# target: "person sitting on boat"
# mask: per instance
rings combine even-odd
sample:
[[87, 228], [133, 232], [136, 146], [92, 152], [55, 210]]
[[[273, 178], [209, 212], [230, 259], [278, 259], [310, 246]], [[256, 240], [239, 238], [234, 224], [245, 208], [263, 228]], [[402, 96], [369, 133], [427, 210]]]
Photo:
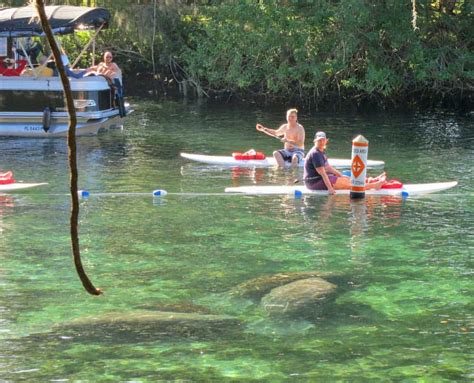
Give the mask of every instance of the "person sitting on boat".
[[123, 118], [126, 114], [123, 97], [124, 92], [123, 89], [122, 76], [122, 72], [118, 65], [113, 61], [113, 54], [109, 51], [105, 51], [103, 57], [103, 61], [97, 65], [89, 67], [87, 70], [86, 76], [91, 75], [101, 75], [107, 78], [111, 83], [111, 87], [114, 92], [115, 106], [119, 109], [121, 118], [122, 116]]
[[[67, 76], [70, 77], [78, 79], [83, 77], [87, 73], [87, 69], [79, 70], [74, 70], [71, 68], [69, 59], [66, 53], [62, 47], [61, 49], [61, 59]], [[57, 68], [55, 71], [55, 75], [58, 75]]]
[[[5, 58], [3, 61], [3, 68], [0, 69], [0, 75], [7, 76], [19, 76], [25, 67], [27, 63], [26, 60], [20, 60], [16, 62], [15, 61], [14, 59], [10, 58]], [[15, 63], [19, 65], [15, 69]]]
[[[344, 176], [340, 171], [329, 165], [326, 153], [326, 148], [328, 141], [325, 133], [320, 131], [315, 134], [314, 145], [306, 155], [304, 166], [304, 178], [305, 186], [311, 190], [328, 190], [329, 194], [335, 194], [335, 190], [346, 190], [351, 188], [351, 182], [350, 177]], [[367, 180], [366, 189], [380, 189], [386, 181], [386, 175], [385, 172], [378, 176]]]
[[54, 74], [53, 69], [49, 68], [47, 65], [47, 57], [45, 56], [41, 56], [39, 60], [39, 66], [34, 68], [28, 67], [27, 67], [21, 72], [21, 76], [27, 76], [46, 77], [50, 77], [54, 76]]
[[40, 53], [44, 53], [43, 47], [41, 43], [39, 41], [35, 41], [32, 37], [27, 37], [26, 40], [25, 47], [24, 45], [24, 49], [25, 50], [16, 48], [16, 53], [19, 55], [24, 57], [29, 56], [30, 60], [32, 64], [36, 64], [38, 63], [37, 59]]
[[284, 148], [273, 152], [273, 155], [279, 167], [283, 167], [286, 162], [290, 162], [293, 167], [297, 166], [299, 162], [303, 160], [304, 156], [304, 150], [305, 132], [304, 128], [297, 120], [297, 109], [289, 109], [286, 114], [287, 123], [282, 125], [277, 129], [269, 129], [258, 123], [257, 122], [256, 129], [271, 136], [279, 138], [281, 137], [281, 141], [284, 142]]
[[97, 65], [89, 67], [87, 70], [87, 75], [91, 74], [96, 75], [102, 75], [110, 79], [115, 86], [120, 86], [120, 92], [122, 87], [122, 71], [114, 61], [113, 63], [113, 56], [110, 51], [106, 51], [103, 56], [103, 61]]

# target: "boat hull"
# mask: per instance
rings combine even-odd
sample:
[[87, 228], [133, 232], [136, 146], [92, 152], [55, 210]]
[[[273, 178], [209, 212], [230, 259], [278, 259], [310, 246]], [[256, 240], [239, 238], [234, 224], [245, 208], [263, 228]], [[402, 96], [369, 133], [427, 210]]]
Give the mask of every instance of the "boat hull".
[[[15, 76], [13, 77], [3, 77], [0, 83], [0, 136], [32, 137], [37, 138], [62, 137], [68, 135], [69, 117], [65, 103], [62, 84], [59, 77], [29, 77]], [[76, 136], [96, 135], [99, 131], [111, 128], [120, 128], [123, 124], [123, 119], [120, 115], [112, 89], [108, 81], [101, 76], [79, 78], [70, 80], [77, 117]], [[131, 111], [127, 104], [124, 109], [128, 115]]]
[[[237, 160], [230, 156], [216, 156], [199, 154], [183, 153], [179, 153], [182, 157], [192, 161], [213, 165], [235, 167], [272, 167], [276, 166], [276, 161], [273, 157], [269, 157], [262, 160]], [[350, 169], [352, 164], [350, 159], [342, 159], [332, 158], [328, 160], [329, 164], [336, 168], [344, 169]], [[367, 165], [369, 169], [379, 169], [383, 168], [385, 164], [384, 161], [368, 160]], [[304, 165], [303, 161], [299, 163], [300, 168]]]
[[[51, 124], [47, 132], [44, 128], [43, 121], [43, 115], [36, 113], [20, 113], [13, 115], [0, 114], [0, 136], [9, 136], [24, 137], [41, 138], [62, 137], [67, 136], [69, 127], [69, 116], [65, 113], [52, 113], [51, 118]], [[99, 131], [115, 128], [122, 128], [124, 119], [120, 117], [117, 109], [94, 114], [82, 115], [78, 114], [76, 129], [76, 136], [90, 136], [97, 135]]]

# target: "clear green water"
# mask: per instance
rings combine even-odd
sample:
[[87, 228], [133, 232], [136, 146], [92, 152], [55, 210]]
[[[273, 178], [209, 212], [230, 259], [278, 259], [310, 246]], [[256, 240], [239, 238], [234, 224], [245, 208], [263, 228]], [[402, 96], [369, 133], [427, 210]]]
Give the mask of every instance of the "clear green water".
[[[458, 180], [460, 185], [446, 193], [420, 198], [374, 198], [352, 205], [347, 197], [305, 197], [301, 199], [278, 196], [185, 195], [173, 194], [156, 201], [149, 195], [93, 195], [99, 193], [146, 192], [161, 188], [173, 193], [220, 193], [229, 185], [290, 183], [301, 174], [290, 170], [257, 169], [240, 171], [189, 163], [179, 157], [179, 151], [222, 154], [254, 148], [269, 153], [280, 143], [255, 131], [256, 121], [275, 126], [283, 121], [284, 111], [189, 105], [169, 102], [161, 104], [135, 100], [136, 111], [127, 122], [125, 129], [79, 140], [80, 187], [91, 192], [91, 198], [81, 202], [80, 235], [83, 263], [94, 284], [106, 291], [102, 297], [91, 297], [83, 290], [74, 269], [70, 248], [67, 152], [65, 141], [0, 138], [0, 167], [13, 170], [18, 180], [48, 182], [48, 186], [20, 194], [0, 195], [0, 381], [193, 381], [392, 381], [421, 382], [470, 381], [474, 380], [473, 335], [474, 326], [473, 281], [474, 257], [473, 202], [474, 118], [440, 114], [399, 114], [356, 115], [336, 113], [299, 115], [310, 138], [316, 130], [325, 130], [331, 138], [329, 153], [331, 157], [350, 158], [350, 141], [359, 132], [370, 140], [369, 158], [386, 160], [388, 175], [410, 183]], [[260, 308], [258, 301], [236, 297], [228, 293], [237, 285], [256, 277], [290, 271], [316, 271], [340, 273], [339, 293], [323, 313], [313, 317], [271, 318]], [[76, 331], [66, 331], [69, 322], [108, 313], [132, 314], [145, 311], [182, 311], [229, 315], [238, 318], [240, 325], [193, 333], [149, 331], [138, 321], [131, 331], [111, 332], [108, 326], [87, 325]]]

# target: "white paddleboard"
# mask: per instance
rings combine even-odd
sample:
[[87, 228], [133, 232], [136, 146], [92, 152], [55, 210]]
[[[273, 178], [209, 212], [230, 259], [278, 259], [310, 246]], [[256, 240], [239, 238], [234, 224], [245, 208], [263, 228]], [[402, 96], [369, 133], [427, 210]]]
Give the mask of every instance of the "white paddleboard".
[[0, 184], [0, 193], [14, 191], [32, 188], [44, 185], [47, 185], [47, 183], [28, 183], [14, 182], [16, 183], [6, 184]]
[[[289, 185], [287, 186], [252, 186], [230, 187], [226, 188], [224, 192], [231, 193], [240, 193], [252, 195], [294, 195], [297, 193], [312, 195], [328, 195], [328, 191], [315, 191], [307, 189], [304, 185]], [[405, 184], [402, 188], [392, 189], [368, 190], [364, 193], [368, 195], [406, 195], [404, 196], [419, 195], [433, 193], [449, 189], [456, 186], [458, 182], [455, 181], [451, 182], [430, 183], [422, 184]], [[336, 194], [343, 194], [348, 195], [351, 190], [336, 190]]]
[[[192, 161], [213, 165], [237, 167], [272, 167], [276, 166], [276, 161], [273, 157], [268, 157], [262, 160], [237, 160], [230, 156], [220, 156], [186, 153], [180, 153], [181, 156]], [[345, 159], [329, 158], [328, 160], [329, 164], [336, 168], [345, 169], [351, 169], [351, 159]], [[367, 166], [371, 169], [383, 168], [385, 164], [384, 161], [368, 160]], [[298, 165], [302, 167], [304, 163], [304, 160]]]

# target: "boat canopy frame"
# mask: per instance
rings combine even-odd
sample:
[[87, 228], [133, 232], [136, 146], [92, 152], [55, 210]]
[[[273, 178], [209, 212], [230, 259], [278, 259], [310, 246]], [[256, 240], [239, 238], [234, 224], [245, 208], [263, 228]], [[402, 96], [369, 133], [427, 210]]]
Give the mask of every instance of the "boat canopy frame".
[[[111, 17], [110, 13], [107, 9], [99, 7], [95, 8], [63, 5], [58, 6], [46, 6], [45, 9], [48, 20], [55, 35], [59, 35], [70, 34], [77, 30], [95, 30], [101, 28], [107, 28]], [[25, 7], [0, 9], [0, 37], [24, 37], [45, 36], [34, 5]]]

